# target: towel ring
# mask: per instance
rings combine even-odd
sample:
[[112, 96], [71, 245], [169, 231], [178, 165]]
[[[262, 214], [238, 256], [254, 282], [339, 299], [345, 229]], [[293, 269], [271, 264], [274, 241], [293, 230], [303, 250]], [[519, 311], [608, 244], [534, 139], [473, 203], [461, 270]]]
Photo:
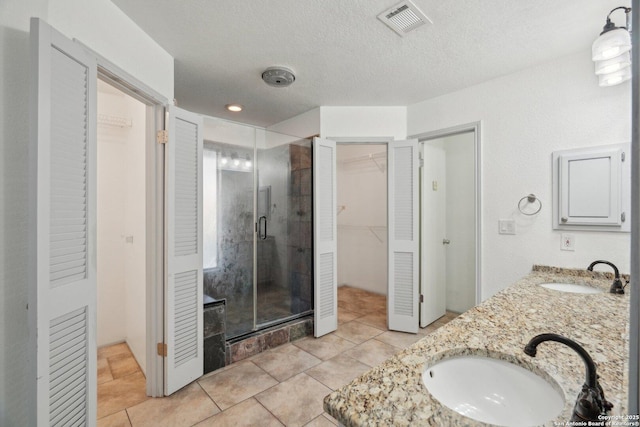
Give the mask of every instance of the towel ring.
[[[520, 199], [518, 203], [518, 208], [521, 213], [528, 216], [532, 216], [537, 214], [538, 213], [539, 213], [542, 208], [542, 203], [534, 194], [530, 194]], [[534, 203], [537, 201], [539, 206], [538, 207], [534, 212], [528, 213], [522, 210], [523, 205], [522, 202], [526, 200], [529, 204]]]

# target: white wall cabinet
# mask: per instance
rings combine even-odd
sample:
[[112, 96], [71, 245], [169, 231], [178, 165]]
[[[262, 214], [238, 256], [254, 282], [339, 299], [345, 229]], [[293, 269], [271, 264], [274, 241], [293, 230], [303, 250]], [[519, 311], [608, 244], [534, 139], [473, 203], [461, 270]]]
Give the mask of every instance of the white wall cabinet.
[[553, 153], [554, 229], [567, 230], [616, 231], [629, 231], [629, 204], [630, 160], [627, 160], [628, 144], [616, 144], [608, 146], [559, 151]]

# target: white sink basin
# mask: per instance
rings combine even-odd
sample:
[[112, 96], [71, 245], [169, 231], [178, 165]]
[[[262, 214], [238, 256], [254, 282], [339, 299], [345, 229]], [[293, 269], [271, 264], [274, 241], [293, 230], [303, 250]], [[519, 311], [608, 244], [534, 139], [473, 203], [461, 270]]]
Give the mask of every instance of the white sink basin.
[[585, 285], [565, 283], [543, 283], [539, 285], [545, 288], [562, 292], [574, 293], [587, 294], [598, 294], [603, 292], [603, 290]]
[[503, 426], [536, 426], [557, 418], [564, 407], [564, 398], [551, 384], [541, 377], [526, 369], [502, 360], [480, 356], [461, 356], [444, 359], [425, 369], [422, 376], [423, 382], [429, 392], [442, 404], [464, 416], [483, 422]]

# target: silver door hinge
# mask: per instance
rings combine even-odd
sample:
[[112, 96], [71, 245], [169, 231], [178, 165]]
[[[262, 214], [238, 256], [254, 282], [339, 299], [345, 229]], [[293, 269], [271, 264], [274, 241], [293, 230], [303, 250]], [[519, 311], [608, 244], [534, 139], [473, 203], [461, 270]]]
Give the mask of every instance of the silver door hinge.
[[625, 154], [625, 152], [622, 152], [621, 155], [621, 161], [624, 162], [626, 157]]
[[167, 357], [167, 345], [164, 343], [157, 343], [157, 354], [158, 356]]
[[424, 167], [424, 159], [420, 158], [419, 161], [419, 167], [422, 168]]
[[422, 294], [420, 294], [420, 303], [423, 303], [424, 301], [424, 295]]
[[165, 130], [161, 130], [157, 132], [156, 138], [158, 143], [162, 144], [166, 144], [168, 141], [168, 132]]
[[626, 220], [626, 216], [625, 212], [622, 212], [621, 215], [621, 222], [625, 222]]

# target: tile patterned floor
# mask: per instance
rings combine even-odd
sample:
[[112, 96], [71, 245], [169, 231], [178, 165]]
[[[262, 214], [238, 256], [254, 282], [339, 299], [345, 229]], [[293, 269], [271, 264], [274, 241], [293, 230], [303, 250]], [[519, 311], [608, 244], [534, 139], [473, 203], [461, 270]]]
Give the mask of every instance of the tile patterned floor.
[[332, 427], [338, 423], [322, 411], [322, 403], [325, 396], [454, 318], [454, 313], [447, 314], [417, 334], [408, 334], [386, 330], [386, 297], [358, 289], [344, 286], [338, 291], [338, 330], [320, 338], [307, 337], [262, 353], [209, 374], [167, 398], [148, 398], [145, 394], [144, 377], [125, 343], [98, 350], [98, 427], [181, 426], [289, 426]]

